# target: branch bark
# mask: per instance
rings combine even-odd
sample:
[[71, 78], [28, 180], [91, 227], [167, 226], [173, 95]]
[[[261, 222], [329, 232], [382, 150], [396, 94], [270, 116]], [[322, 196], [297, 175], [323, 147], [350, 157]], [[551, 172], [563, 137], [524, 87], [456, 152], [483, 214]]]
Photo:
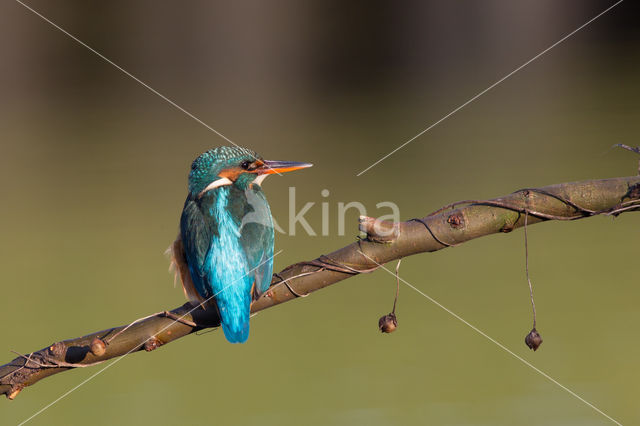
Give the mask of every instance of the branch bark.
[[[251, 305], [253, 313], [308, 294], [355, 275], [375, 270], [381, 264], [404, 257], [457, 245], [475, 238], [500, 232], [509, 232], [524, 224], [524, 211], [528, 213], [528, 225], [548, 220], [574, 220], [603, 214], [616, 216], [624, 212], [640, 210], [640, 176], [607, 179], [558, 184], [540, 188], [523, 189], [506, 196], [489, 200], [469, 200], [447, 206], [423, 218], [399, 223], [391, 223], [364, 217], [360, 218], [360, 229], [366, 236], [351, 244], [310, 261], [293, 264], [274, 275], [270, 289]], [[136, 321], [128, 325], [108, 329], [77, 338], [60, 341], [30, 354], [20, 355], [0, 368], [0, 392], [12, 400], [25, 387], [33, 384], [46, 377], [74, 368], [91, 366], [133, 352], [144, 350], [149, 351], [199, 330], [220, 326], [216, 309], [204, 309], [187, 303], [168, 312], [164, 311]]]

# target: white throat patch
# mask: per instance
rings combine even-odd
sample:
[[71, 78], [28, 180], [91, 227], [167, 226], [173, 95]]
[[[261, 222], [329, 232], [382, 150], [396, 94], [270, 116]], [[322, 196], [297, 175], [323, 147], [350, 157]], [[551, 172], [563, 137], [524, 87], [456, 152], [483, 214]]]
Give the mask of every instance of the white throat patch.
[[260, 174], [262, 175], [258, 175], [254, 180], [253, 183], [258, 185], [261, 186], [263, 181], [265, 180], [268, 175], [269, 174]]
[[225, 177], [216, 180], [209, 184], [205, 189], [201, 191], [198, 195], [199, 199], [201, 197], [207, 192], [211, 190], [219, 187], [233, 184], [233, 182], [229, 179]]

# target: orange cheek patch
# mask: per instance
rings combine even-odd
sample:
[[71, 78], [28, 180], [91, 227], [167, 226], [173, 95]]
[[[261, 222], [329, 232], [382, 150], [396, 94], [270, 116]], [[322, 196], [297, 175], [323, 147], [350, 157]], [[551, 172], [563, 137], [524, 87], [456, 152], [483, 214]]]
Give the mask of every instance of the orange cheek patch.
[[241, 174], [246, 171], [245, 170], [239, 167], [231, 167], [233, 168], [224, 169], [217, 175], [223, 178], [227, 178], [232, 181], [236, 181], [240, 174]]

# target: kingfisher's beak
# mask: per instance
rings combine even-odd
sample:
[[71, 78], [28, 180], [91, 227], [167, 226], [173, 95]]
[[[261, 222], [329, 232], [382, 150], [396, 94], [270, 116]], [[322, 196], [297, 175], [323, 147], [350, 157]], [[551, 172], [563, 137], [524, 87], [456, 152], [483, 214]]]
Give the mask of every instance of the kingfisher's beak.
[[300, 169], [311, 167], [314, 164], [301, 162], [283, 161], [273, 161], [265, 160], [263, 165], [257, 170], [258, 174], [262, 175], [271, 174], [276, 174], [294, 171]]

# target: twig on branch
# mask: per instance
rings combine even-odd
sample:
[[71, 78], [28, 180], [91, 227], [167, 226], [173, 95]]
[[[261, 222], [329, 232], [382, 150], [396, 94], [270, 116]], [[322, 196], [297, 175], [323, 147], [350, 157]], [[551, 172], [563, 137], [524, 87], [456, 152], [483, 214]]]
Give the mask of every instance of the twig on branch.
[[[522, 189], [506, 196], [488, 200], [469, 200], [448, 205], [423, 218], [399, 223], [393, 223], [361, 217], [360, 229], [367, 237], [314, 260], [293, 264], [273, 276], [271, 287], [250, 306], [253, 313], [302, 296], [358, 274], [376, 270], [380, 264], [419, 253], [430, 252], [457, 245], [479, 237], [501, 232], [506, 233], [524, 225], [526, 212], [528, 226], [545, 220], [574, 220], [597, 215], [618, 215], [624, 212], [640, 209], [640, 176], [634, 176], [561, 184], [539, 188]], [[48, 376], [77, 367], [92, 365], [136, 351], [144, 350], [149, 351], [187, 335], [207, 328], [218, 327], [220, 322], [215, 309], [204, 309], [187, 303], [175, 309], [158, 313], [124, 326], [112, 328], [77, 338], [57, 342], [48, 347], [17, 358], [0, 367], [0, 393], [12, 399], [25, 387], [31, 385]]]

